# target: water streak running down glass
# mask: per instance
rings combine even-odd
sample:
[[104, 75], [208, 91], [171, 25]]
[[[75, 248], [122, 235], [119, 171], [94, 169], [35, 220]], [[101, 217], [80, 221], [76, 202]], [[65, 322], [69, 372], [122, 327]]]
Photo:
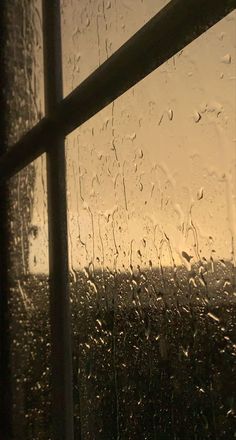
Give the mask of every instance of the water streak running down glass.
[[64, 91], [65, 96], [69, 93], [97, 68], [104, 62], [143, 26], [147, 22], [167, 4], [170, 0], [83, 0], [78, 4], [78, 0], [61, 0], [62, 45], [63, 65]]

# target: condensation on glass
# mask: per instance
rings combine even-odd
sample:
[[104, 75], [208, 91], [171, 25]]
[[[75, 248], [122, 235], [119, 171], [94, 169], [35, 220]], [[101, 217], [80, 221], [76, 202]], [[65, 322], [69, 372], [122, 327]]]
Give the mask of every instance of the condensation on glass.
[[[9, 229], [9, 262], [8, 273], [9, 289], [8, 293], [11, 389], [8, 393], [12, 395], [12, 428], [14, 440], [50, 440], [51, 420], [50, 360], [49, 313], [48, 258], [46, 168], [46, 157], [42, 156], [8, 181], [9, 201], [8, 219]], [[9, 0], [5, 5], [5, 17], [4, 24], [6, 28], [5, 67], [7, 82], [4, 90], [7, 104], [6, 115], [6, 144], [11, 145], [16, 141], [41, 118], [43, 104], [42, 55], [41, 2], [35, 1]]]
[[61, 0], [62, 45], [64, 88], [65, 97], [70, 92], [109, 57], [150, 19], [163, 7], [170, 1], [168, 0], [84, 0], [79, 2], [76, 0]]
[[6, 40], [3, 47], [5, 58], [5, 63], [4, 67], [6, 82], [4, 90], [6, 102], [7, 122], [7, 136], [8, 144], [10, 145], [17, 141], [22, 135], [30, 129], [41, 119], [44, 112], [43, 85], [42, 21], [41, 4], [41, 0], [33, 0], [29, 2], [25, 0], [8, 0], [2, 8], [2, 12], [4, 19], [4, 23]]
[[[75, 416], [77, 421], [80, 415], [83, 439], [223, 439], [234, 438], [235, 398], [235, 224], [236, 105], [235, 66], [235, 13], [232, 13], [69, 136], [67, 140], [67, 152], [69, 247], [74, 348], [74, 370]], [[108, 2], [120, 20], [120, 12], [115, 12], [117, 7], [123, 8], [123, 16], [133, 16], [126, 23], [127, 29], [132, 28], [134, 17], [128, 6], [134, 7], [135, 2]], [[91, 18], [84, 15], [84, 27], [79, 27], [73, 38], [83, 44], [83, 29], [91, 25]], [[90, 70], [89, 52], [83, 54], [84, 69]], [[103, 5], [97, 21], [101, 26], [103, 9], [107, 15], [106, 2], [96, 2]], [[119, 38], [119, 28], [116, 20], [113, 29], [114, 39]], [[65, 86], [67, 90], [75, 86], [73, 78]], [[104, 46], [106, 37], [100, 34], [100, 48]], [[69, 59], [66, 69], [72, 69]], [[74, 56], [80, 56], [80, 50]]]
[[50, 439], [51, 419], [50, 358], [49, 296], [48, 270], [47, 206], [46, 202], [45, 157], [41, 156], [37, 161], [26, 168], [9, 181], [10, 203], [8, 216], [10, 228], [9, 241], [9, 267], [8, 271], [9, 285], [8, 301], [9, 305], [10, 337], [10, 355], [11, 389], [13, 405], [12, 410], [12, 427], [14, 440], [46, 440]]

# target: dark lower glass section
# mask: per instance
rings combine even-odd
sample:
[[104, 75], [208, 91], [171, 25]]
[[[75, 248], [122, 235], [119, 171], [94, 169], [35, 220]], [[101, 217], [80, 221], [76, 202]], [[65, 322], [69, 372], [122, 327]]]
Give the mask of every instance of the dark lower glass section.
[[[106, 271], [102, 272], [86, 271], [86, 275], [79, 273], [71, 283], [74, 341], [74, 387], [76, 438], [79, 438], [79, 427], [81, 423], [82, 439], [111, 440], [158, 439], [173, 440], [233, 439], [236, 435], [235, 402], [236, 379], [235, 372], [235, 321], [236, 315], [233, 272], [230, 263], [220, 274], [221, 266], [219, 262], [214, 273], [206, 272], [202, 277], [201, 287], [189, 281], [189, 275], [185, 269], [179, 268], [174, 272], [170, 269], [132, 272], [128, 274]], [[228, 281], [227, 290], [223, 289], [226, 277]]]
[[[71, 286], [73, 337], [74, 392], [75, 439], [92, 440], [174, 439], [178, 440], [235, 439], [235, 391], [236, 387], [235, 362], [235, 322], [236, 314], [233, 273], [230, 263], [220, 275], [220, 262], [214, 273], [205, 274], [205, 287], [193, 286], [189, 281], [189, 274], [182, 268], [177, 268], [174, 278], [170, 269], [131, 272], [126, 274], [106, 270], [75, 273]], [[10, 307], [12, 314], [11, 337], [11, 354], [14, 440], [28, 439], [47, 440], [53, 438], [51, 430], [50, 358], [50, 337], [47, 293], [48, 281], [45, 276], [25, 276], [15, 286], [11, 285]], [[216, 286], [217, 275], [221, 276]]]
[[10, 359], [11, 381], [12, 407], [12, 435], [14, 440], [48, 440], [52, 438], [52, 423], [51, 416], [52, 412], [51, 383], [50, 334], [49, 321], [48, 317], [49, 313], [48, 280], [44, 277], [36, 276], [23, 276], [15, 283], [11, 282], [9, 297], [10, 323]]

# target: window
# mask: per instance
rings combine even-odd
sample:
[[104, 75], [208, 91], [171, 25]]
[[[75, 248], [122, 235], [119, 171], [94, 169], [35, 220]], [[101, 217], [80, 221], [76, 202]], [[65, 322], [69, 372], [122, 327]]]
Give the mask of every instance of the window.
[[225, 439], [234, 437], [235, 397], [234, 393], [235, 315], [235, 83], [235, 2], [182, 0], [160, 1], [42, 1], [25, 2], [12, 0], [4, 3], [2, 26], [6, 36], [3, 51], [5, 81], [3, 133], [2, 143], [6, 150], [0, 159], [1, 193], [1, 346], [3, 437], [14, 439], [160, 439]]

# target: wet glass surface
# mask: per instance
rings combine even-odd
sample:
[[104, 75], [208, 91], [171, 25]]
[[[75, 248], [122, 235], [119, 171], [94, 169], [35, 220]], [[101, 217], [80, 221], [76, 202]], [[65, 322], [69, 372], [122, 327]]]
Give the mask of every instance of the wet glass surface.
[[45, 157], [42, 157], [22, 171], [9, 181], [10, 203], [8, 215], [9, 219], [9, 265], [8, 272], [9, 286], [8, 299], [10, 330], [10, 361], [12, 405], [12, 421], [13, 439], [21, 440], [30, 439], [45, 440], [50, 438], [51, 424], [50, 348], [49, 307], [48, 260], [47, 211], [45, 177]]
[[6, 82], [4, 92], [6, 103], [7, 141], [9, 146], [15, 142], [41, 119], [44, 114], [43, 83], [42, 23], [41, 0], [33, 0], [29, 2], [22, 0], [8, 0], [5, 4], [1, 12], [3, 15], [5, 31], [5, 39], [3, 47], [3, 53], [5, 60], [4, 67]]
[[[235, 94], [235, 13], [233, 13], [68, 137], [67, 148], [69, 263], [74, 352], [73, 356], [76, 439], [81, 427], [82, 439], [110, 440], [159, 439], [199, 440], [235, 438], [235, 242]], [[10, 356], [12, 379], [14, 440], [28, 439], [47, 440], [51, 438], [50, 349], [49, 321], [47, 212], [45, 174], [45, 156], [10, 180], [10, 264], [9, 268]], [[64, 64], [64, 94], [68, 93], [108, 57], [168, 1], [89, 1], [80, 2], [61, 0]], [[9, 85], [6, 89], [8, 112], [8, 141], [11, 145], [42, 116], [42, 51], [40, 3], [9, 0], [8, 16]]]
[[78, 437], [80, 416], [83, 439], [227, 439], [235, 437], [235, 177], [235, 12], [218, 24], [69, 136], [67, 142], [68, 207], [71, 293], [74, 345], [74, 385], [76, 432]]
[[77, 86], [109, 57], [148, 21], [164, 7], [170, 1], [166, 0], [83, 0], [79, 2], [76, 0], [61, 0], [62, 45], [64, 88], [64, 92], [65, 96]]
[[[46, 178], [46, 161], [44, 155], [7, 182], [9, 197], [8, 226], [9, 230], [9, 260], [8, 273], [9, 289], [8, 294], [10, 354], [9, 355], [11, 382], [9, 393], [12, 397], [12, 439], [17, 440], [47, 440], [51, 438], [51, 410], [50, 363], [49, 306], [48, 264], [47, 201]], [[43, 111], [43, 86], [41, 1], [27, 1], [11, 0], [5, 3], [4, 22], [6, 31], [5, 52], [5, 75], [7, 79], [4, 91], [6, 102], [6, 143], [10, 146], [41, 119]]]

